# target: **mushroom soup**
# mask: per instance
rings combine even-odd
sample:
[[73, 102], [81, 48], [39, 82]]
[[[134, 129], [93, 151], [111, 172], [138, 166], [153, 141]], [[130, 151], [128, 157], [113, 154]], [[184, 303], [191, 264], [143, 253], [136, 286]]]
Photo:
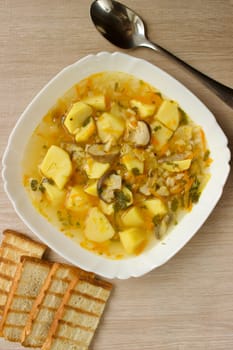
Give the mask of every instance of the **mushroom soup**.
[[191, 210], [193, 205], [197, 202], [209, 177], [208, 169], [211, 159], [203, 130], [191, 120], [175, 101], [167, 99], [157, 90], [145, 82], [125, 73], [117, 72], [103, 72], [91, 76], [78, 83], [69, 90], [44, 117], [33, 133], [26, 149], [23, 162], [23, 182], [36, 209], [63, 233], [88, 250], [116, 259], [131, 255], [139, 254], [156, 241], [160, 241], [173, 225], [177, 225], [183, 214]]

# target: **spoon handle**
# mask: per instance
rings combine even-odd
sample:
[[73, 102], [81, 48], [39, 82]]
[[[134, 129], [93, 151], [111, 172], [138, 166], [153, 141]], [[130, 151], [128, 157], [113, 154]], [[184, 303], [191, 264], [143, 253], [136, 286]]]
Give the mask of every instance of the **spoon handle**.
[[164, 55], [174, 60], [180, 64], [195, 75], [210, 89], [222, 100], [229, 106], [233, 109], [233, 89], [229, 87], [222, 84], [206, 75], [188, 64], [181, 59], [176, 56], [160, 46], [149, 41], [145, 41], [141, 46], [144, 46], [160, 52]]

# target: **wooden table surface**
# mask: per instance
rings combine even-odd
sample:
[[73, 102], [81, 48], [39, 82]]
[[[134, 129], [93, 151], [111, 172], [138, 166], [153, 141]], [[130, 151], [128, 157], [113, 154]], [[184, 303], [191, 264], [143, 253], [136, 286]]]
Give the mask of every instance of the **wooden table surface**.
[[[209, 218], [192, 240], [173, 258], [166, 264], [141, 278], [123, 281], [119, 280], [113, 281], [115, 286], [113, 294], [91, 348], [97, 350], [135, 350], [139, 349], [162, 350], [233, 350], [233, 177], [231, 171], [220, 201]], [[90, 20], [89, 12], [90, 0], [0, 0], [0, 156], [2, 157], [10, 132], [24, 109], [38, 91], [61, 69], [88, 54], [103, 51], [112, 52], [118, 50], [98, 34]], [[147, 23], [149, 36], [156, 42], [168, 49], [207, 74], [223, 83], [233, 87], [233, 0], [162, 0], [124, 0], [125, 4], [134, 9], [141, 14]], [[214, 114], [228, 138], [231, 151], [233, 147], [233, 111], [228, 107], [191, 75], [175, 64], [148, 49], [138, 49], [127, 53], [143, 58], [165, 70], [183, 83], [203, 101]], [[33, 235], [18, 217], [4, 192], [2, 180], [0, 180], [0, 231], [11, 228]], [[20, 349], [19, 345], [0, 340], [0, 350]], [[51, 258], [61, 260], [52, 251]]]

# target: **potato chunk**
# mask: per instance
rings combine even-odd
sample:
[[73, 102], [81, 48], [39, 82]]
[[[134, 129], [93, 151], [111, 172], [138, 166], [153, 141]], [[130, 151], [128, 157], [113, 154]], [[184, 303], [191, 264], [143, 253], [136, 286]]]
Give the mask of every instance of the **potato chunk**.
[[184, 160], [165, 162], [161, 164], [162, 168], [171, 172], [178, 172], [183, 171], [189, 169], [192, 160], [190, 159], [184, 159]]
[[75, 139], [77, 143], [84, 142], [88, 141], [91, 136], [95, 133], [95, 129], [96, 129], [94, 120], [92, 117], [88, 117], [88, 121], [87, 119], [84, 123], [85, 124], [87, 120], [87, 124], [83, 126], [80, 128], [76, 129], [75, 138]]
[[103, 95], [96, 95], [94, 96], [88, 97], [83, 100], [83, 102], [91, 106], [97, 110], [100, 111], [104, 111], [106, 108], [105, 96]]
[[107, 171], [110, 166], [110, 164], [108, 163], [102, 163], [95, 161], [90, 157], [91, 158], [87, 158], [86, 163], [84, 166], [84, 170], [85, 170], [88, 177], [88, 178], [93, 179], [98, 179]]
[[128, 229], [120, 232], [119, 231], [120, 240], [125, 250], [128, 254], [135, 254], [139, 253], [141, 249], [144, 245], [146, 240], [143, 230], [144, 229], [141, 229], [136, 227], [132, 227]]
[[114, 204], [112, 203], [108, 204], [101, 200], [100, 199], [100, 204], [101, 210], [102, 210], [104, 214], [109, 215], [113, 214], [114, 212]]
[[130, 104], [131, 108], [135, 108], [137, 111], [139, 115], [142, 119], [152, 116], [155, 112], [156, 106], [155, 104], [146, 104], [139, 101], [133, 99], [133, 100], [130, 101]]
[[65, 205], [68, 209], [73, 211], [78, 212], [85, 210], [86, 210], [90, 207], [89, 200], [89, 199], [86, 193], [83, 192], [82, 186], [78, 186], [78, 185], [71, 188], [68, 194]]
[[50, 179], [52, 179], [60, 190], [64, 187], [68, 180], [72, 172], [72, 164], [69, 156], [68, 153], [58, 146], [52, 145], [48, 150], [40, 166], [40, 169], [44, 176], [45, 176]]
[[162, 149], [167, 143], [172, 136], [173, 134], [173, 132], [165, 126], [158, 121], [156, 121], [151, 125], [152, 131], [152, 143], [156, 151], [158, 151]]
[[130, 153], [131, 154], [127, 154], [121, 157], [121, 163], [125, 165], [128, 171], [133, 173], [136, 174], [142, 174], [144, 171], [144, 162], [139, 160], [134, 154]]
[[92, 112], [92, 108], [88, 105], [80, 101], [75, 103], [74, 103], [71, 109], [68, 113], [65, 119], [64, 124], [67, 129], [71, 134], [75, 134], [77, 129], [83, 126], [83, 124], [87, 118], [91, 116]]
[[92, 207], [89, 211], [85, 224], [85, 236], [90, 240], [96, 242], [103, 242], [107, 240], [112, 238], [114, 236], [115, 232], [112, 226], [109, 221], [106, 217], [97, 207]]
[[165, 100], [163, 102], [159, 108], [159, 109], [155, 116], [156, 120], [160, 121], [163, 124], [168, 128], [173, 131], [175, 131], [177, 128], [179, 124], [179, 119], [180, 121], [178, 106], [174, 101]]
[[133, 206], [122, 215], [121, 220], [124, 226], [129, 227], [139, 226], [143, 226], [144, 224], [144, 220], [142, 215], [137, 207]]
[[150, 212], [153, 216], [158, 215], [165, 215], [167, 213], [167, 209], [163, 202], [159, 199], [158, 198], [154, 199], [149, 199], [144, 201], [143, 204]]
[[97, 189], [97, 181], [93, 181], [89, 183], [88, 182], [87, 186], [84, 187], [84, 191], [90, 195], [94, 196], [98, 196]]
[[122, 135], [125, 129], [125, 122], [123, 118], [115, 116], [112, 114], [108, 113], [104, 113], [98, 118], [97, 123], [97, 127], [99, 136], [102, 142], [105, 143], [109, 141], [109, 139], [114, 138], [112, 139], [118, 140]]
[[65, 190], [61, 190], [54, 184], [52, 184], [48, 182], [44, 182], [43, 185], [46, 191], [45, 192], [46, 195], [50, 202], [51, 201], [54, 205], [58, 205], [65, 201], [65, 197], [66, 193]]
[[188, 141], [189, 143], [192, 138], [192, 127], [189, 125], [181, 125], [183, 126], [179, 126], [179, 127], [174, 134], [174, 138], [177, 140], [182, 140], [187, 143]]

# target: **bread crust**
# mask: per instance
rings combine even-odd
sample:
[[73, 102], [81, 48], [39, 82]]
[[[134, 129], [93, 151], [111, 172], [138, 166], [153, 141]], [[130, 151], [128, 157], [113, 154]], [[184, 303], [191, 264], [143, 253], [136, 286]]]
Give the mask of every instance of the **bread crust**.
[[[3, 230], [3, 238], [1, 243], [0, 252], [0, 278], [6, 285], [6, 280], [8, 281], [7, 286], [8, 291], [11, 287], [15, 272], [20, 259], [20, 256], [25, 255], [35, 256], [40, 259], [44, 254], [47, 248], [44, 244], [36, 241], [28, 237], [22, 233], [9, 229]], [[5, 294], [9, 292], [0, 290], [0, 314], [2, 314], [5, 306], [6, 300]]]
[[19, 238], [26, 242], [31, 243], [36, 246], [40, 248], [44, 251], [42, 255], [41, 254], [41, 258], [45, 252], [47, 248], [48, 247], [44, 244], [26, 236], [26, 235], [20, 232], [11, 229], [7, 229], [3, 231], [3, 243], [6, 239], [7, 241], [7, 236], [14, 236]]
[[[20, 262], [16, 271], [12, 284], [7, 300], [3, 313], [2, 318], [0, 324], [0, 336], [4, 336], [4, 329], [8, 315], [11, 310], [11, 306], [18, 286], [21, 278], [22, 276], [23, 270], [27, 263], [27, 262], [34, 263], [36, 264], [34, 265], [45, 266], [51, 268], [52, 263], [38, 258], [25, 256], [21, 256], [20, 261]], [[7, 337], [8, 340], [14, 341], [14, 339], [11, 339]]]

